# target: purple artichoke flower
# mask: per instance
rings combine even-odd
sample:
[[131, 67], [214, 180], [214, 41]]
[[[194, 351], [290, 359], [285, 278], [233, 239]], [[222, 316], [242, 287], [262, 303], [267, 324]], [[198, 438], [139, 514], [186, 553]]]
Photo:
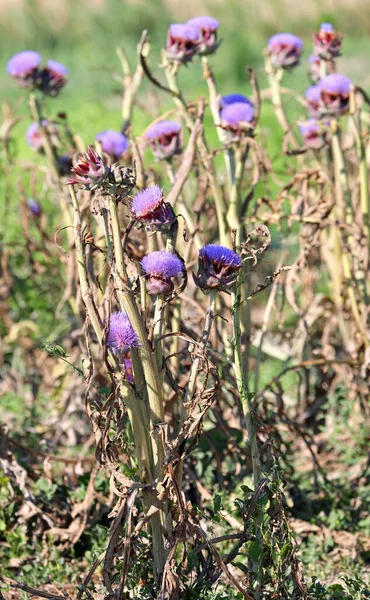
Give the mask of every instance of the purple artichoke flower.
[[65, 66], [58, 62], [54, 60], [49, 60], [44, 68], [41, 73], [41, 78], [40, 89], [45, 93], [52, 96], [57, 96], [66, 83], [68, 74], [68, 70]]
[[170, 60], [186, 63], [190, 61], [196, 53], [201, 40], [201, 34], [199, 28], [186, 24], [172, 24], [169, 29], [167, 36], [167, 55]]
[[85, 190], [93, 190], [104, 185], [109, 179], [111, 172], [109, 168], [101, 157], [90, 147], [89, 147], [86, 153], [82, 155], [75, 166], [73, 166], [71, 170], [76, 176], [75, 178], [68, 179], [67, 184], [70, 185], [75, 184], [82, 185]]
[[348, 78], [339, 74], [332, 74], [322, 78], [318, 85], [320, 92], [320, 110], [322, 114], [328, 114], [337, 115], [346, 113], [349, 109], [349, 98], [352, 81]]
[[[26, 139], [28, 144], [31, 148], [37, 152], [43, 149], [43, 144], [41, 134], [39, 130], [38, 123], [34, 121], [28, 128], [26, 134]], [[48, 120], [43, 120], [42, 125], [46, 128], [48, 124]]]
[[[37, 152], [43, 152], [43, 143], [41, 134], [37, 122], [33, 122], [28, 128], [26, 134], [26, 138], [27, 142], [31, 148]], [[52, 138], [51, 141], [53, 144], [53, 137], [57, 138], [59, 134], [58, 126], [54, 123], [47, 120], [42, 120], [42, 125], [46, 128], [48, 135]]]
[[268, 42], [268, 53], [270, 57], [271, 65], [275, 68], [285, 68], [283, 69], [291, 68], [297, 65], [303, 50], [303, 43], [301, 39], [290, 33], [279, 33], [271, 37]]
[[298, 127], [302, 136], [305, 146], [316, 149], [322, 146], [323, 144], [322, 129], [319, 124], [313, 119], [311, 119], [302, 124]]
[[112, 130], [106, 130], [96, 135], [96, 139], [101, 143], [102, 151], [112, 156], [117, 160], [121, 157], [124, 152], [128, 149], [129, 143], [125, 135], [119, 132]]
[[134, 197], [131, 204], [131, 212], [135, 219], [145, 224], [146, 228], [150, 230], [161, 230], [169, 227], [175, 221], [175, 215], [171, 206], [169, 203], [165, 203], [162, 189], [155, 185], [142, 190]]
[[194, 27], [200, 31], [200, 41], [196, 52], [200, 55], [209, 55], [215, 52], [220, 44], [217, 41], [217, 31], [220, 24], [215, 18], [207, 16], [200, 16], [188, 20], [186, 24], [189, 26]]
[[242, 131], [252, 131], [254, 124], [253, 120], [254, 118], [254, 105], [250, 102], [237, 102], [227, 105], [220, 111], [221, 125], [229, 134], [229, 141], [238, 141]]
[[236, 94], [231, 94], [221, 97], [220, 104], [221, 109], [222, 109], [232, 104], [239, 103], [244, 103], [253, 106], [252, 102], [245, 96], [241, 94], [235, 93]]
[[140, 344], [137, 336], [125, 312], [120, 311], [111, 314], [110, 321], [110, 326], [107, 341], [108, 346], [115, 351], [120, 352], [124, 352], [131, 348], [138, 348]]
[[319, 33], [313, 33], [313, 39], [314, 53], [324, 60], [330, 60], [339, 56], [343, 37], [340, 33], [336, 32], [331, 24], [322, 22]]
[[154, 155], [158, 160], [168, 159], [180, 152], [180, 138], [181, 126], [176, 122], [169, 120], [165, 120], [154, 123], [150, 126], [145, 133], [145, 139], [149, 142]]
[[26, 199], [26, 201], [28, 208], [33, 216], [37, 217], [41, 216], [42, 212], [41, 206], [40, 205], [34, 198], [30, 197]]
[[42, 58], [36, 51], [23, 51], [16, 54], [8, 61], [6, 69], [8, 73], [20, 83], [22, 87], [33, 87], [39, 76], [39, 68]]
[[309, 111], [311, 115], [315, 118], [319, 116], [319, 111], [321, 91], [318, 85], [315, 85], [308, 88], [305, 93], [305, 97], [308, 111]]
[[165, 251], [155, 251], [145, 256], [141, 261], [141, 265], [147, 276], [147, 290], [149, 294], [170, 294], [174, 288], [172, 278], [177, 277], [184, 271], [184, 265], [181, 259], [172, 253]]
[[225, 290], [236, 281], [237, 275], [242, 263], [242, 261], [238, 254], [226, 247], [215, 244], [211, 244], [203, 247], [199, 250], [198, 263], [198, 273], [194, 278], [196, 285], [203, 289], [214, 289]]

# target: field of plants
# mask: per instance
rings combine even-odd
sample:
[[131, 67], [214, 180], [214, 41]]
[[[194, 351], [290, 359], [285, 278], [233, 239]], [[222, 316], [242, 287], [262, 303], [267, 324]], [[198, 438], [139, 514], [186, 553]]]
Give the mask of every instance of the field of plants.
[[370, 11], [342, 2], [337, 14], [306, 2], [304, 23], [287, 2], [254, 4], [247, 33], [243, 6], [161, 4], [112, 1], [25, 2], [0, 5], [1, 86], [0, 183], [0, 599], [101, 600], [360, 600], [370, 597], [370, 460], [369, 447], [370, 303], [370, 108], [367, 28]]

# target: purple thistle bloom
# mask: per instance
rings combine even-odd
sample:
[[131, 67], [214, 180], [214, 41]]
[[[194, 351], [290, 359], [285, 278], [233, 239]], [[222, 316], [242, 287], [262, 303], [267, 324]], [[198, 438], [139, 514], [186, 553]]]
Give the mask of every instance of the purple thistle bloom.
[[318, 85], [320, 92], [320, 111], [324, 114], [343, 114], [349, 111], [349, 98], [352, 82], [349, 78], [339, 74], [332, 74], [322, 78]]
[[215, 244], [211, 244], [203, 247], [199, 250], [198, 265], [198, 274], [194, 278], [196, 284], [203, 289], [217, 289], [224, 290], [233, 283], [235, 282], [237, 275], [242, 263], [242, 261], [238, 254], [226, 247]]
[[249, 131], [253, 130], [254, 107], [252, 103], [240, 102], [236, 102], [226, 106], [222, 109], [220, 114], [222, 127], [230, 133], [230, 141], [236, 141], [239, 139], [240, 135], [243, 130]]
[[313, 33], [313, 39], [314, 53], [324, 60], [330, 60], [339, 56], [343, 37], [340, 33], [336, 32], [332, 25], [328, 23], [322, 23], [320, 27], [319, 33]]
[[[43, 151], [43, 143], [41, 134], [37, 122], [33, 122], [28, 128], [26, 134], [26, 138], [27, 142], [31, 148], [37, 152]], [[58, 126], [54, 123], [44, 119], [42, 120], [42, 124], [47, 130], [48, 135], [58, 137], [59, 133]]]
[[[34, 150], [38, 152], [42, 149], [43, 144], [41, 134], [39, 130], [38, 123], [34, 121], [28, 128], [26, 134], [26, 139], [29, 146]], [[48, 120], [43, 120], [42, 125], [46, 127], [48, 123]]]
[[329, 23], [322, 23], [320, 27], [320, 31], [327, 33], [335, 31], [334, 30], [333, 25]]
[[173, 223], [176, 217], [170, 204], [164, 202], [163, 191], [162, 189], [155, 185], [143, 190], [136, 195], [132, 201], [131, 206], [131, 211], [134, 217], [145, 224], [148, 229], [153, 230], [159, 230], [167, 227]]
[[221, 109], [232, 104], [239, 103], [245, 103], [253, 106], [250, 100], [245, 96], [241, 94], [235, 93], [236, 94], [231, 94], [221, 97], [220, 103]]
[[39, 73], [38, 68], [43, 58], [35, 51], [23, 51], [16, 54], [8, 61], [6, 69], [10, 75], [19, 81], [23, 87], [29, 87], [33, 85]]
[[169, 29], [167, 36], [167, 55], [170, 60], [182, 62], [186, 62], [190, 61], [196, 52], [201, 41], [201, 34], [199, 28], [186, 24], [172, 24]]
[[29, 197], [31, 198], [27, 198], [26, 202], [29, 209], [33, 216], [39, 217], [41, 215], [42, 211], [40, 204], [33, 198]]
[[148, 293], [153, 294], [168, 294], [172, 292], [174, 287], [172, 280], [173, 277], [178, 277], [184, 270], [184, 265], [181, 259], [172, 253], [165, 251], [156, 251], [147, 255], [142, 259], [141, 264], [142, 267], [148, 277], [147, 286]]
[[44, 68], [41, 73], [41, 79], [40, 88], [43, 92], [52, 96], [56, 96], [61, 90], [64, 86], [67, 80], [68, 70], [65, 66], [58, 62], [54, 60], [49, 60]]
[[78, 184], [82, 185], [84, 189], [91, 191], [109, 182], [109, 178], [111, 171], [104, 161], [90, 146], [86, 153], [80, 157], [76, 165], [73, 166], [71, 170], [76, 176], [75, 178], [68, 179], [67, 185]]
[[314, 85], [309, 87], [306, 91], [305, 96], [308, 110], [314, 118], [319, 116], [319, 109], [321, 92], [318, 85]]
[[153, 153], [159, 160], [168, 159], [180, 152], [180, 138], [181, 126], [176, 122], [169, 120], [165, 120], [154, 123], [150, 126], [145, 133], [144, 138], [150, 143]]
[[53, 60], [49, 60], [47, 63], [46, 68], [52, 73], [56, 76], [62, 77], [66, 77], [67, 76], [69, 71], [68, 70], [65, 66], [57, 61]]
[[187, 21], [187, 25], [197, 28], [200, 32], [200, 42], [196, 52], [200, 55], [207, 55], [211, 54], [216, 51], [219, 45], [217, 41], [217, 31], [220, 24], [215, 18], [207, 16], [200, 16], [191, 19]]
[[127, 149], [129, 145], [129, 143], [125, 135], [119, 132], [112, 130], [106, 130], [96, 135], [95, 139], [99, 141], [101, 145], [103, 152], [111, 155], [118, 160], [121, 156]]
[[110, 321], [110, 327], [107, 340], [107, 345], [111, 348], [119, 352], [125, 351], [131, 348], [138, 348], [140, 344], [137, 336], [125, 312], [120, 311], [111, 314]]
[[323, 145], [322, 130], [319, 123], [318, 123], [313, 119], [311, 119], [301, 124], [299, 127], [300, 132], [304, 141], [304, 144], [306, 147], [317, 148], [321, 147]]
[[291, 68], [297, 65], [300, 57], [303, 51], [303, 43], [301, 39], [290, 33], [279, 33], [271, 37], [268, 42], [268, 52], [271, 61], [271, 65], [275, 68]]

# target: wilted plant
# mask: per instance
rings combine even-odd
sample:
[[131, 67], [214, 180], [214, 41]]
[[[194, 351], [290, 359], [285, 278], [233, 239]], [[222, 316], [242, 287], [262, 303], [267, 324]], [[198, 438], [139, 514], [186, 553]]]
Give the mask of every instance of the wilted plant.
[[[69, 241], [68, 277], [65, 301], [69, 301], [79, 327], [78, 340], [89, 366], [78, 371], [87, 379], [86, 408], [95, 438], [97, 461], [109, 474], [111, 492], [117, 501], [110, 514], [114, 519], [104, 555], [103, 576], [107, 598], [121, 598], [125, 594], [163, 600], [207, 593], [222, 576], [245, 599], [309, 597], [284, 507], [282, 459], [277, 443], [281, 425], [294, 428], [285, 406], [281, 373], [267, 386], [260, 386], [263, 344], [281, 273], [287, 269], [286, 297], [296, 316], [294, 332], [289, 332], [289, 354], [297, 370], [309, 368], [302, 360], [307, 347], [314, 347], [319, 383], [329, 365], [343, 362], [361, 391], [369, 365], [369, 291], [367, 281], [370, 235], [368, 178], [361, 91], [357, 93], [350, 79], [334, 72], [343, 37], [326, 23], [314, 37], [314, 55], [309, 64], [314, 85], [305, 92], [308, 115], [290, 125], [283, 103], [281, 81], [284, 73], [298, 65], [304, 48], [301, 39], [289, 33], [276, 34], [267, 42], [265, 61], [272, 103], [285, 136], [284, 147], [288, 156], [309, 156], [313, 164], [296, 172], [274, 203], [253, 196], [270, 167], [260, 136], [260, 94], [254, 72], [249, 68], [253, 99], [238, 93], [220, 95], [210, 58], [219, 49], [219, 21], [205, 16], [170, 26], [161, 66], [167, 83], [159, 81], [148, 64], [149, 42], [145, 31], [138, 47], [138, 64], [133, 76], [123, 49], [117, 51], [123, 67], [125, 86], [122, 105], [122, 131], [106, 130], [96, 135], [95, 146], [85, 147], [69, 129], [65, 117], [54, 120], [44, 113], [43, 95], [57, 95], [66, 83], [67, 69], [53, 60], [41, 68], [41, 56], [27, 50], [9, 60], [7, 71], [28, 93], [32, 121], [26, 137], [32, 148], [46, 157], [50, 173], [49, 185], [60, 204]], [[214, 536], [206, 514], [190, 498], [204, 488], [191, 459], [213, 417], [227, 430], [227, 419], [235, 420], [240, 438], [239, 447], [250, 486], [238, 480], [232, 488], [239, 521], [229, 519], [215, 496], [214, 513], [233, 527], [225, 532], [220, 526]], [[289, 227], [299, 222], [301, 246], [292, 268], [283, 266], [284, 260], [258, 284], [252, 279], [272, 241], [266, 223], [277, 224], [285, 219]], [[138, 136], [133, 134], [131, 120], [143, 76], [174, 100], [176, 116], [161, 114]], [[179, 72], [200, 57], [209, 97], [189, 105], [179, 83]], [[258, 293], [273, 286], [265, 309], [256, 358], [252, 358], [253, 330], [249, 303]], [[328, 300], [334, 313], [327, 318], [327, 304], [312, 318], [308, 305], [324, 263], [329, 274]], [[204, 110], [210, 110], [220, 146], [212, 151], [203, 124]], [[43, 214], [37, 200], [24, 200], [36, 220]], [[88, 588], [96, 563], [77, 594], [91, 596]], [[220, 152], [225, 162], [225, 178], [220, 177], [215, 165]], [[320, 248], [320, 265], [313, 267], [309, 260], [311, 250]], [[343, 145], [342, 122], [349, 118], [349, 143]], [[298, 302], [295, 287], [307, 285], [307, 295]], [[318, 319], [324, 331], [306, 338]], [[148, 147], [155, 160], [150, 166], [144, 148]], [[287, 198], [292, 202], [288, 216], [282, 204]], [[324, 358], [330, 336], [332, 359]], [[103, 380], [109, 392], [103, 395], [97, 381]]]

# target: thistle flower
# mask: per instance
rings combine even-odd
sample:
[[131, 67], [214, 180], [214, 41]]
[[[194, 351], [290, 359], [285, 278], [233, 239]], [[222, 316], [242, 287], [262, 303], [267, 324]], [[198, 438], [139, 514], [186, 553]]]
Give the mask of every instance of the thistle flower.
[[[43, 142], [41, 133], [37, 122], [33, 122], [28, 128], [26, 134], [26, 138], [27, 142], [31, 148], [37, 152], [43, 152]], [[49, 136], [54, 136], [54, 138], [57, 138], [59, 134], [59, 130], [56, 124], [45, 119], [41, 121], [44, 128], [45, 127]]]
[[170, 60], [184, 63], [189, 62], [196, 53], [201, 40], [201, 34], [199, 28], [186, 24], [172, 24], [169, 29], [167, 36], [167, 55]]
[[322, 129], [318, 123], [313, 119], [311, 119], [299, 125], [299, 129], [303, 139], [305, 146], [315, 149], [321, 147], [323, 144]]
[[187, 21], [186, 25], [194, 27], [200, 31], [200, 41], [196, 52], [200, 55], [209, 55], [215, 52], [220, 44], [217, 41], [217, 31], [219, 26], [219, 22], [215, 18], [207, 16], [198, 16]]
[[68, 185], [75, 184], [82, 185], [85, 190], [90, 190], [90, 191], [102, 186], [109, 181], [110, 170], [101, 157], [90, 147], [89, 147], [86, 153], [81, 156], [76, 165], [71, 168], [72, 172], [77, 176], [66, 181]]
[[181, 126], [176, 122], [169, 120], [163, 120], [165, 121], [160, 121], [150, 126], [145, 133], [145, 139], [149, 142], [154, 155], [158, 160], [168, 159], [180, 152], [180, 138]]
[[203, 289], [213, 289], [226, 290], [229, 286], [235, 282], [237, 275], [242, 263], [241, 258], [233, 251], [226, 247], [215, 244], [211, 244], [203, 247], [199, 250], [198, 263], [198, 272], [194, 279], [197, 286]]
[[22, 87], [33, 87], [39, 75], [39, 71], [38, 68], [43, 58], [35, 51], [23, 51], [16, 54], [8, 61], [6, 69], [9, 74], [19, 82]]
[[221, 121], [221, 125], [229, 134], [230, 142], [238, 140], [242, 131], [250, 131], [253, 129], [254, 107], [252, 103], [240, 102], [236, 102], [225, 106], [220, 112]]
[[279, 33], [271, 37], [268, 42], [267, 52], [270, 57], [271, 65], [275, 68], [281, 68], [286, 69], [291, 68], [297, 65], [303, 50], [303, 43], [301, 39], [290, 33]]
[[175, 221], [175, 215], [171, 206], [169, 203], [165, 203], [162, 191], [158, 186], [154, 185], [143, 190], [134, 197], [131, 204], [131, 212], [135, 219], [145, 224], [146, 228], [150, 230], [160, 230], [168, 227]]
[[141, 261], [141, 265], [147, 276], [147, 290], [149, 294], [170, 294], [174, 288], [172, 278], [177, 277], [184, 271], [184, 265], [180, 258], [170, 252], [164, 251], [155, 251], [145, 256]]
[[137, 336], [125, 312], [120, 311], [111, 314], [110, 321], [110, 326], [107, 341], [107, 345], [112, 349], [119, 352], [123, 352], [131, 348], [137, 348], [140, 344]]
[[324, 114], [332, 114], [334, 115], [348, 113], [349, 105], [349, 97], [352, 84], [351, 79], [339, 74], [332, 74], [322, 78], [318, 85], [320, 92], [320, 111]]
[[320, 88], [317, 84], [308, 88], [305, 93], [305, 97], [306, 101], [307, 109], [310, 113], [315, 118], [319, 116], [319, 110], [321, 93]]
[[96, 135], [95, 139], [99, 141], [101, 145], [103, 152], [112, 155], [117, 161], [127, 149], [129, 145], [129, 143], [125, 135], [119, 132], [112, 130], [106, 130]]
[[49, 60], [44, 68], [41, 73], [41, 79], [39, 88], [45, 93], [52, 96], [57, 96], [66, 83], [67, 80], [68, 70], [65, 66], [58, 62], [54, 60]]
[[328, 61], [339, 56], [343, 37], [340, 33], [336, 32], [330, 23], [322, 23], [320, 27], [319, 33], [313, 33], [313, 39], [314, 53], [324, 60]]
[[32, 214], [33, 216], [37, 217], [41, 216], [42, 210], [40, 205], [34, 198], [30, 197], [26, 199], [26, 201], [28, 208]]
[[245, 96], [241, 94], [235, 93], [236, 94], [231, 94], [221, 97], [220, 104], [221, 109], [225, 108], [227, 106], [237, 103], [243, 103], [251, 105], [253, 108], [253, 105], [251, 101]]

